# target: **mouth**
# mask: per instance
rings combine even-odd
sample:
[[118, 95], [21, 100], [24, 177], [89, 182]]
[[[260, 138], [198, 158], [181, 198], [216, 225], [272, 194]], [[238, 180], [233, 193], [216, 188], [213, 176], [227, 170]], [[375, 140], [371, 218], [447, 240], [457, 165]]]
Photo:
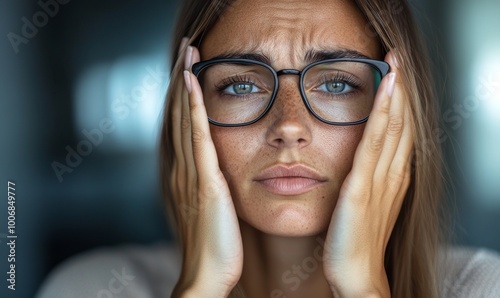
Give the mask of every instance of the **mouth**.
[[297, 195], [305, 193], [322, 184], [327, 181], [327, 179], [318, 174], [316, 171], [303, 165], [296, 165], [290, 166], [280, 165], [276, 165], [262, 171], [262, 173], [253, 180], [272, 193], [279, 195]]

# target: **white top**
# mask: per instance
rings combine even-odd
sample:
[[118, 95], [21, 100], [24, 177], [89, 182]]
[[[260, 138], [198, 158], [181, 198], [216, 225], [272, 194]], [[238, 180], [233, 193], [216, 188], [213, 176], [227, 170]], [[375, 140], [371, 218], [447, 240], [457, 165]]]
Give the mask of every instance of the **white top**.
[[[41, 298], [55, 298], [59, 297], [72, 298], [146, 298], [169, 297], [177, 280], [180, 270], [181, 261], [179, 251], [175, 248], [162, 243], [152, 246], [125, 246], [95, 250], [73, 257], [56, 268], [47, 278], [36, 297]], [[443, 267], [445, 279], [442, 285], [442, 297], [464, 298], [477, 297], [500, 297], [500, 255], [495, 252], [483, 249], [476, 249], [455, 247], [450, 251]]]

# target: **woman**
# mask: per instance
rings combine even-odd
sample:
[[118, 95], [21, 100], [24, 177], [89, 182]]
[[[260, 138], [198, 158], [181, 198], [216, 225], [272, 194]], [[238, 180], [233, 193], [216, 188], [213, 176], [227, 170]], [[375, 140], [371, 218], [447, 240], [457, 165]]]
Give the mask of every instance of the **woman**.
[[[435, 297], [438, 292], [435, 282], [436, 254], [438, 239], [437, 205], [439, 196], [439, 148], [430, 148], [430, 156], [415, 152], [419, 165], [411, 168], [413, 146], [419, 149], [419, 142], [433, 137], [432, 132], [435, 127], [433, 98], [418, 44], [405, 7], [400, 5], [399, 12], [385, 2], [359, 4], [343, 1], [276, 3], [239, 1], [226, 8], [217, 0], [211, 6], [185, 6], [194, 13], [184, 11], [185, 23], [179, 25], [178, 32], [191, 37], [190, 44], [199, 45], [202, 58], [264, 56], [275, 69], [301, 69], [315, 59], [306, 60], [307, 56], [334, 56], [337, 51], [349, 52], [338, 57], [367, 57], [371, 59], [385, 59], [391, 66], [391, 72], [381, 83], [367, 124], [340, 126], [322, 123], [304, 107], [295, 76], [279, 77], [280, 88], [273, 107], [263, 118], [251, 125], [234, 128], [207, 125], [201, 91], [195, 76], [185, 73], [186, 88], [180, 88], [181, 80], [177, 81], [177, 90], [171, 90], [166, 115], [164, 140], [166, 157], [165, 181], [169, 181], [173, 214], [180, 215], [184, 204], [198, 211], [194, 218], [176, 216], [184, 257], [183, 271], [174, 294], [191, 293], [229, 294], [236, 284], [250, 297], [260, 297], [267, 293], [290, 296], [332, 296], [388, 296], [391, 292], [395, 296]], [[307, 276], [292, 268], [314, 254], [319, 240], [325, 242], [318, 267]], [[190, 46], [187, 50], [184, 68], [199, 60], [197, 49]], [[296, 271], [295, 276], [287, 278], [283, 273], [289, 270]], [[248, 87], [265, 89], [257, 81]], [[241, 80], [232, 84], [251, 83]]]
[[[184, 3], [175, 35], [172, 78], [167, 97], [162, 136], [162, 169], [165, 198], [182, 251], [182, 269], [171, 296], [177, 297], [460, 297], [491, 296], [499, 292], [500, 262], [496, 255], [448, 249], [439, 216], [442, 178], [440, 150], [437, 140], [436, 100], [424, 50], [406, 2], [375, 0], [253, 1], [191, 0]], [[116, 262], [94, 256], [81, 259], [80, 264], [92, 262], [109, 274], [109, 268], [134, 268], [120, 288], [116, 278], [98, 288], [99, 282], [81, 282], [81, 294], [89, 296], [91, 284], [102, 297], [109, 292], [128, 297], [159, 297], [168, 281], [166, 270], [151, 269], [171, 266], [164, 250], [122, 253]], [[75, 295], [66, 276], [79, 276], [78, 265], [73, 264], [56, 275], [39, 297], [55, 297], [60, 284], [66, 288], [64, 295]]]
[[[438, 297], [440, 286], [438, 282], [438, 245], [443, 245], [438, 214], [441, 185], [440, 149], [436, 140], [435, 98], [426, 57], [405, 1], [331, 1], [234, 1], [187, 1], [182, 12], [184, 17], [178, 25], [175, 43], [181, 50], [174, 58], [173, 78], [168, 98], [162, 138], [165, 192], [183, 251], [183, 269], [173, 296], [198, 296], [204, 293], [211, 297], [245, 293], [249, 297], [301, 297], [305, 296], [374, 297]], [[370, 116], [366, 123], [351, 123], [364, 117], [361, 101], [346, 108], [339, 102], [334, 108], [354, 109], [352, 118], [322, 111], [328, 106], [316, 102], [317, 93], [369, 94], [367, 81], [357, 85], [342, 74], [346, 69], [337, 70], [337, 77], [323, 79], [311, 74], [302, 76], [302, 95], [297, 76], [281, 69], [303, 70], [311, 63], [339, 57], [385, 60], [391, 68], [373, 95]], [[271, 71], [246, 61], [223, 60], [207, 67], [195, 63], [216, 58], [257, 60], [271, 66], [278, 73], [274, 78]]]

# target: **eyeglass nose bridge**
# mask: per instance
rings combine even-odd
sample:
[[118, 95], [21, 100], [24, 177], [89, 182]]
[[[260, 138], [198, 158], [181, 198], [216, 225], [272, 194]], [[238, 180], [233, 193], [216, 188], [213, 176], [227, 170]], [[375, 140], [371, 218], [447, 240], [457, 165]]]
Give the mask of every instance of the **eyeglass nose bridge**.
[[283, 69], [281, 70], [276, 72], [277, 76], [286, 75], [301, 75], [301, 71], [294, 69]]
[[[302, 82], [302, 77], [304, 70], [301, 71], [296, 69], [281, 69], [283, 70], [275, 71], [276, 75], [276, 80], [279, 76], [284, 75], [298, 75], [299, 77], [299, 90], [301, 97], [302, 101], [304, 104], [309, 113], [310, 113], [318, 119], [323, 122], [326, 122], [319, 115], [314, 112], [307, 99], [303, 89]], [[276, 98], [279, 87], [279, 83], [280, 82], [276, 81], [276, 87], [275, 92], [269, 106], [264, 113], [265, 115], [269, 111], [274, 104], [274, 102]]]
[[[315, 113], [307, 100], [302, 86], [302, 82], [299, 82], [299, 91], [303, 102], [307, 110], [313, 115], [321, 121], [323, 121], [320, 116]], [[276, 71], [276, 78], [277, 78], [282, 75], [297, 75], [301, 78], [298, 80], [301, 80], [303, 71], [302, 71], [295, 69], [281, 69], [283, 70]], [[270, 110], [274, 103], [279, 87], [279, 83], [280, 82], [276, 81], [276, 88], [275, 93], [271, 101], [270, 105], [265, 113], [269, 110]]]

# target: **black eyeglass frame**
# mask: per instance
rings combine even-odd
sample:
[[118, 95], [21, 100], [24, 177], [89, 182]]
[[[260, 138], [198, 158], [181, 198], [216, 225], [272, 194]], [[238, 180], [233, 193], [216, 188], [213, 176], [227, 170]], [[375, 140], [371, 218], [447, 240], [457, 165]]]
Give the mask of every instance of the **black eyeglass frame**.
[[263, 62], [249, 59], [227, 58], [223, 58], [221, 59], [212, 59], [203, 61], [193, 64], [192, 68], [192, 72], [197, 78], [202, 70], [214, 64], [222, 63], [247, 64], [259, 65], [270, 70], [273, 75], [275, 82], [272, 96], [265, 110], [254, 120], [242, 123], [232, 124], [221, 123], [213, 120], [208, 117], [210, 123], [218, 126], [227, 127], [238, 127], [252, 124], [258, 121], [266, 115], [271, 108], [275, 100], [279, 87], [279, 82], [278, 77], [281, 75], [299, 75], [299, 87], [302, 99], [309, 112], [315, 116], [319, 120], [327, 124], [339, 126], [344, 126], [357, 125], [366, 122], [369, 116], [357, 121], [351, 122], [333, 122], [324, 119], [314, 112], [310, 105], [304, 90], [303, 81], [304, 74], [311, 68], [319, 64], [337, 62], [345, 62], [347, 61], [364, 63], [370, 65], [380, 72], [381, 79], [389, 72], [390, 68], [389, 64], [383, 61], [365, 58], [345, 58], [329, 59], [317, 61], [310, 64], [305, 67], [301, 71], [294, 69], [283, 69], [278, 71], [274, 70], [271, 66]]

